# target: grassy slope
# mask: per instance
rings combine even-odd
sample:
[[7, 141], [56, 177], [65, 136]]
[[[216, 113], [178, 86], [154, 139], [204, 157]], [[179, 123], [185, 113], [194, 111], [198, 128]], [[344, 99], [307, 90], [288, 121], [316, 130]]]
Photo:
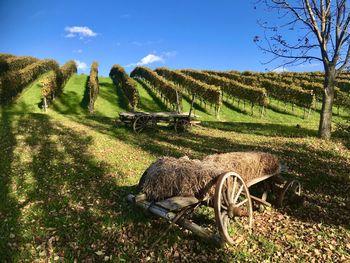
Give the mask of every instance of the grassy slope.
[[[171, 260], [208, 261], [238, 259], [292, 261], [297, 254], [300, 260], [308, 261], [310, 257], [316, 257], [318, 261], [339, 261], [342, 257], [350, 259], [349, 211], [345, 206], [349, 185], [350, 151], [339, 142], [326, 142], [304, 135], [313, 134], [317, 127], [317, 119], [315, 115], [308, 121], [269, 110], [267, 118], [262, 119], [232, 110], [225, 106], [220, 118], [231, 122], [219, 123], [214, 117], [197, 110], [206, 127], [196, 128], [189, 134], [177, 134], [165, 128], [136, 135], [126, 128], [115, 128], [112, 124], [118, 112], [129, 109], [125, 99], [108, 78], [100, 78], [101, 90], [95, 106], [96, 114], [88, 115], [83, 101], [86, 76], [74, 75], [68, 83], [63, 93], [54, 103], [47, 114], [42, 114], [35, 107], [34, 93], [25, 92], [11, 109], [1, 109], [0, 152], [0, 234], [0, 257], [6, 260], [73, 259], [80, 261], [89, 259], [118, 261], [150, 257]], [[150, 246], [167, 226], [167, 222], [147, 218], [139, 211], [126, 204], [125, 197], [128, 192], [135, 191], [134, 187], [143, 171], [157, 158], [163, 155], [178, 156], [187, 155], [196, 159], [208, 154], [238, 150], [262, 150], [278, 154], [291, 167], [290, 176], [301, 180], [304, 186], [307, 199], [304, 207], [293, 210], [288, 209], [271, 209], [263, 213], [255, 212], [255, 228], [253, 234], [234, 247], [217, 250], [208, 247], [190, 234], [174, 228], [155, 248]], [[152, 103], [152, 96], [139, 85], [141, 97], [140, 110], [164, 111], [164, 105]], [[298, 122], [303, 126], [300, 130], [294, 127]], [[291, 135], [302, 138], [287, 138]], [[16, 108], [23, 103], [26, 107]]]

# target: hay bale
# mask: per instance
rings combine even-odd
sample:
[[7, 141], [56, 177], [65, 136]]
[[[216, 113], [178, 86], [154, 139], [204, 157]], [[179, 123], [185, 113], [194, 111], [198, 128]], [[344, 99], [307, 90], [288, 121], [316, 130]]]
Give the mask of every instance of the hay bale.
[[144, 173], [140, 180], [138, 188], [140, 192], [144, 192], [147, 196], [149, 200], [157, 201], [176, 196], [194, 196], [201, 199], [209, 195], [211, 198], [214, 194], [214, 187], [216, 180], [220, 174], [231, 171], [234, 171], [241, 175], [246, 182], [263, 175], [279, 173], [279, 162], [277, 157], [270, 154], [258, 152], [234, 152], [230, 153], [209, 155], [202, 160], [192, 160], [187, 157], [178, 158], [168, 157], [161, 158], [152, 164]]
[[217, 169], [205, 164], [199, 160], [191, 160], [187, 157], [178, 158], [168, 157], [163, 157], [151, 165], [145, 172], [140, 181], [139, 188], [140, 191], [145, 193], [150, 200], [163, 200], [163, 199], [175, 196], [195, 196], [214, 178], [218, 175]]
[[275, 174], [279, 173], [280, 163], [278, 157], [274, 155], [268, 153], [260, 152], [232, 152], [230, 153], [218, 154], [210, 155], [204, 158], [202, 162], [210, 163], [218, 169], [223, 170], [226, 172], [233, 171], [239, 174], [243, 179], [247, 183], [252, 180], [259, 177], [266, 175]]

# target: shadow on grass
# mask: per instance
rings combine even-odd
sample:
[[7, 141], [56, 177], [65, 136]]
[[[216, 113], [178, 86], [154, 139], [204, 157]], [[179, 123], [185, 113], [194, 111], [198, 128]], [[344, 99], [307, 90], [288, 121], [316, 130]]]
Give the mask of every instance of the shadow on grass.
[[[247, 110], [243, 109], [244, 110], [240, 109], [237, 105], [236, 107], [233, 103], [226, 102], [228, 101], [223, 101], [223, 105], [230, 109], [231, 110], [236, 111], [234, 112], [239, 112], [239, 113], [248, 115], [249, 114]], [[250, 108], [248, 105], [247, 108]]]
[[201, 122], [202, 126], [215, 129], [226, 131], [231, 131], [246, 134], [252, 134], [268, 136], [296, 137], [317, 136], [317, 131], [299, 127], [294, 126], [290, 126], [278, 124], [262, 123], [256, 123], [234, 122], [218, 122], [209, 121], [205, 122]]
[[155, 110], [154, 105], [155, 103], [158, 109], [159, 108], [160, 111], [165, 111], [167, 110], [167, 106], [162, 101], [159, 97], [156, 96], [156, 95], [147, 84], [143, 81], [137, 78], [133, 79], [142, 86], [141, 87], [147, 92], [147, 93], [152, 99], [141, 98], [140, 101], [138, 108], [140, 108], [145, 111], [152, 112], [156, 111]]
[[[196, 101], [194, 101], [193, 106], [193, 108], [194, 112], [198, 110], [199, 111], [203, 112], [209, 115], [214, 114], [210, 112], [210, 109], [206, 109], [208, 108], [202, 106]], [[190, 105], [191, 105], [191, 99], [188, 95], [183, 93], [182, 96], [183, 99]]]
[[84, 110], [81, 106], [81, 96], [75, 92], [73, 91], [66, 91], [57, 98], [56, 99], [53, 104], [52, 107], [54, 110], [62, 114], [73, 115], [82, 113]]
[[[122, 172], [111, 167], [103, 161], [98, 161], [89, 154], [88, 148], [94, 140], [82, 132], [76, 132], [58, 123], [53, 123], [48, 115], [40, 114], [23, 115], [18, 122], [19, 132], [30, 153], [30, 161], [24, 162], [18, 161], [13, 165], [13, 152], [16, 142], [10, 128], [10, 123], [5, 114], [2, 120], [3, 125], [2, 130], [6, 145], [2, 145], [1, 150], [2, 161], [0, 168], [2, 173], [1, 196], [1, 211], [0, 218], [6, 216], [6, 220], [1, 220], [1, 236], [0, 240], [1, 258], [11, 261], [19, 256], [31, 260], [37, 259], [40, 254], [51, 259], [55, 254], [68, 260], [79, 259], [79, 261], [89, 260], [98, 261], [102, 258], [94, 252], [103, 251], [108, 255], [117, 255], [123, 252], [123, 244], [125, 231], [120, 229], [124, 225], [130, 225], [127, 230], [135, 234], [141, 231], [142, 224], [137, 223], [146, 221], [143, 214], [136, 210], [131, 210], [125, 199], [127, 193], [135, 191], [134, 187], [122, 186], [119, 182], [127, 177]], [[17, 179], [17, 189], [26, 189], [25, 198], [19, 206], [9, 195], [10, 181]], [[20, 244], [29, 245], [24, 252], [17, 249]], [[16, 221], [21, 207], [22, 218], [21, 225]], [[6, 247], [13, 242], [18, 245], [12, 247]], [[144, 244], [145, 240], [141, 239], [137, 241]], [[13, 168], [17, 173], [10, 173]], [[128, 254], [133, 255], [129, 250]]]
[[[97, 123], [85, 122], [84, 124], [91, 127], [96, 130], [109, 135], [143, 150], [157, 156], [170, 156], [179, 157], [186, 155], [192, 158], [201, 158], [208, 154], [238, 151], [259, 151], [270, 152], [278, 155], [290, 168], [289, 178], [301, 180], [307, 200], [305, 207], [294, 210], [286, 210], [290, 215], [301, 220], [334, 225], [342, 225], [349, 229], [350, 225], [349, 219], [350, 213], [340, 204], [348, 198], [347, 187], [350, 188], [350, 179], [348, 173], [350, 166], [348, 159], [340, 155], [336, 151], [328, 150], [322, 148], [312, 147], [307, 140], [300, 139], [280, 138], [276, 140], [273, 138], [263, 137], [258, 140], [253, 140], [249, 143], [245, 143], [235, 140], [235, 136], [227, 132], [220, 135], [203, 132], [186, 133], [178, 134], [172, 131], [166, 129], [148, 130], [140, 134], [136, 134], [125, 128], [121, 128], [115, 129], [105, 123]], [[266, 133], [263, 131], [260, 133], [271, 136], [271, 130], [280, 129], [282, 134], [295, 134], [292, 130], [288, 131], [288, 128], [272, 125], [267, 127], [261, 126], [261, 129], [267, 129]], [[304, 130], [299, 133], [300, 137], [303, 131], [313, 135], [313, 131]], [[245, 123], [243, 128], [241, 127], [241, 132], [250, 127], [250, 123], [246, 128]], [[327, 196], [334, 197], [330, 202], [327, 198]], [[316, 138], [313, 143], [321, 143]]]
[[126, 111], [130, 110], [131, 108], [131, 107], [126, 96], [124, 94], [121, 88], [120, 87], [110, 83], [104, 83], [105, 87], [112, 88], [113, 86], [116, 91], [117, 95], [117, 101], [114, 101], [114, 99], [112, 97], [106, 96], [104, 98], [112, 103], [116, 103], [117, 102], [118, 107]]
[[88, 85], [89, 79], [89, 75], [86, 79], [85, 86], [84, 94], [83, 98], [80, 103], [80, 106], [85, 109], [87, 110], [89, 107], [89, 89]]
[[0, 120], [1, 120], [0, 125], [0, 234], [0, 257], [3, 262], [11, 262], [12, 253], [13, 249], [16, 249], [16, 243], [14, 238], [18, 237], [19, 233], [18, 225], [19, 221], [20, 211], [18, 207], [17, 200], [10, 194], [13, 190], [13, 183], [12, 179], [16, 172], [13, 168], [15, 162], [17, 161], [14, 152], [17, 143], [13, 128], [13, 122], [11, 114], [7, 110], [7, 106], [0, 106], [0, 113], [1, 111]]

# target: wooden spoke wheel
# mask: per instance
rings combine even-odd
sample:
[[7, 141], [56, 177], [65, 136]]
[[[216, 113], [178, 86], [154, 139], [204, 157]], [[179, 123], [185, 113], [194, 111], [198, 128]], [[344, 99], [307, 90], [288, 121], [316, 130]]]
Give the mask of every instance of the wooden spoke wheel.
[[234, 172], [229, 172], [224, 174], [220, 175], [216, 184], [214, 200], [214, 205], [215, 217], [219, 232], [222, 238], [229, 244], [234, 244], [236, 240], [246, 234], [252, 226], [253, 222], [253, 213], [252, 204], [248, 188], [240, 175]]
[[301, 186], [300, 182], [296, 180], [291, 180], [293, 181], [286, 182], [283, 188], [279, 197], [278, 202], [279, 207], [284, 207], [287, 203], [293, 205], [299, 205], [302, 203], [301, 192]]
[[133, 128], [134, 132], [140, 133], [138, 132], [140, 132], [146, 128], [149, 120], [149, 117], [147, 116], [141, 116], [137, 117], [133, 123]]
[[184, 132], [189, 130], [191, 126], [191, 124], [189, 120], [185, 119], [177, 119], [175, 122], [175, 131], [178, 132]]

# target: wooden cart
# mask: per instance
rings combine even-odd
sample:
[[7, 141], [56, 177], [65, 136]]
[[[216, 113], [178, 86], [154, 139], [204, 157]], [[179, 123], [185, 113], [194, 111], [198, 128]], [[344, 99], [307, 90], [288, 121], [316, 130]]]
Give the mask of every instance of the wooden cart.
[[[288, 201], [301, 201], [301, 186], [299, 182], [295, 180], [289, 181], [283, 179], [280, 174], [273, 174], [255, 178], [247, 182], [238, 174], [234, 172], [228, 172], [218, 176], [212, 187], [215, 187], [215, 194], [212, 198], [208, 197], [201, 200], [193, 196], [189, 197], [182, 197], [178, 196], [157, 202], [152, 202], [148, 200], [146, 195], [141, 193], [137, 195], [129, 194], [127, 198], [129, 202], [133, 203], [142, 208], [171, 222], [171, 224], [176, 223], [198, 235], [208, 241], [217, 245], [221, 245], [226, 243], [233, 244], [250, 230], [253, 224], [253, 204], [272, 206], [267, 200], [269, 194], [277, 196], [276, 201], [277, 205], [282, 207]], [[199, 205], [205, 205], [214, 208], [216, 226], [213, 230], [209, 230], [200, 226], [188, 218]], [[249, 190], [256, 187], [260, 191], [261, 195], [253, 195]]]
[[165, 123], [170, 125], [174, 127], [175, 131], [180, 132], [187, 131], [193, 124], [198, 123], [197, 118], [198, 116], [188, 113], [166, 112], [120, 112], [119, 115], [119, 120], [123, 123], [133, 128], [134, 131], [138, 133], [145, 129], [147, 127], [153, 127], [157, 126], [157, 124], [161, 123]]

